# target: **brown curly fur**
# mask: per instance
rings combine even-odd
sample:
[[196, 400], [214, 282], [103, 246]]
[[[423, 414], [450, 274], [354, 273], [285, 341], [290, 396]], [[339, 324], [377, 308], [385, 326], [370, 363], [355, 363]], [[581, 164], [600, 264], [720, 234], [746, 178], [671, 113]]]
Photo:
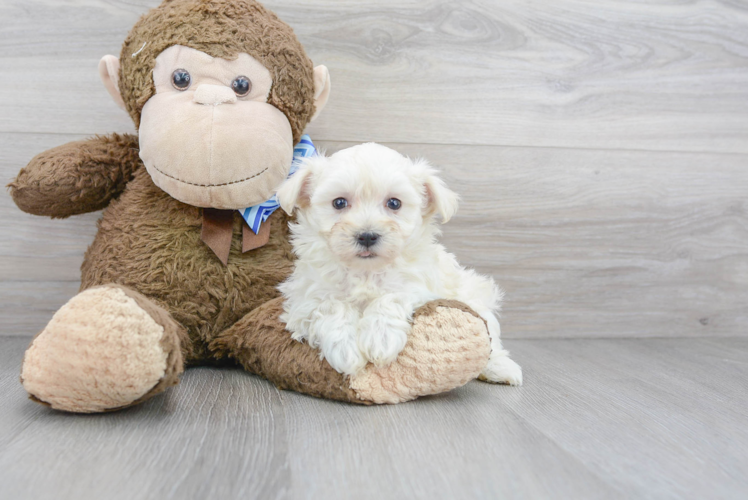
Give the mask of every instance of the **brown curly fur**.
[[[82, 270], [81, 290], [96, 286], [118, 284], [135, 298], [137, 303], [162, 325], [169, 325], [162, 347], [170, 356], [168, 373], [157, 386], [132, 404], [137, 404], [176, 383], [184, 365], [238, 363], [248, 371], [267, 378], [280, 388], [294, 390], [315, 396], [363, 404], [371, 403], [360, 398], [343, 376], [335, 371], [309, 345], [295, 342], [278, 319], [282, 309], [282, 300], [276, 286], [292, 272], [294, 257], [289, 239], [288, 216], [278, 209], [270, 218], [271, 230], [267, 245], [246, 253], [241, 252], [242, 220], [237, 212], [234, 219], [233, 238], [228, 264], [224, 265], [200, 239], [202, 217], [201, 209], [181, 203], [156, 187], [141, 162], [120, 195], [105, 209], [94, 241], [85, 254]], [[25, 182], [29, 179], [40, 179], [54, 167], [54, 161], [32, 163], [26, 168], [34, 171], [19, 177], [10, 188], [20, 207], [47, 211], [47, 206], [64, 207], [69, 199], [83, 199], [64, 189], [56, 200], [53, 191], [39, 192]], [[58, 150], [64, 153], [65, 179], [89, 170], [84, 164], [89, 156], [84, 147], [76, 162], [68, 144], [44, 153], [50, 158], [56, 158]], [[462, 303], [437, 301], [418, 310], [413, 318], [434, 314], [439, 306], [447, 306], [474, 313]], [[117, 143], [129, 149], [131, 144], [112, 139], [109, 144]], [[114, 194], [113, 184], [104, 183], [103, 187]], [[125, 158], [128, 153], [123, 150], [113, 158]], [[91, 186], [90, 180], [82, 179], [81, 186]], [[112, 167], [100, 164], [106, 172]], [[82, 204], [75, 209], [84, 212]]]
[[280, 315], [283, 311], [283, 299], [279, 297], [266, 303], [253, 311], [222, 333], [210, 343], [210, 349], [218, 359], [227, 357], [236, 361], [248, 371], [264, 377], [281, 389], [293, 390], [318, 397], [362, 404], [371, 404], [358, 398], [343, 375], [337, 372], [325, 361], [320, 360], [318, 351], [307, 344], [294, 341], [289, 334], [279, 335]]
[[[264, 377], [275, 384], [278, 388], [292, 390], [323, 398], [368, 405], [371, 401], [364, 400], [351, 388], [348, 380], [341, 374], [332, 369], [326, 361], [320, 361], [318, 351], [307, 344], [294, 341], [290, 335], [279, 334], [280, 316], [283, 311], [283, 299], [279, 297], [271, 300], [253, 311], [216, 337], [209, 345], [211, 351], [218, 359], [227, 357], [236, 361], [248, 371]], [[441, 299], [430, 302], [415, 311], [413, 317], [414, 324], [421, 316], [433, 316], [440, 307], [447, 307], [466, 312], [480, 318], [477, 313], [461, 302]]]
[[278, 209], [270, 218], [271, 232], [268, 244], [245, 254], [241, 252], [241, 215], [236, 211], [234, 222], [234, 236], [228, 263], [226, 267], [200, 239], [202, 209], [179, 202], [154, 185], [144, 167], [136, 171], [125, 192], [106, 209], [99, 223], [96, 238], [86, 253], [82, 267], [81, 290], [103, 284], [116, 283], [139, 291], [169, 311], [177, 322], [185, 327], [194, 343], [194, 352], [187, 362], [214, 359], [207, 351], [206, 343], [254, 309], [280, 294], [275, 287], [291, 273], [294, 258], [288, 236], [288, 217]]
[[[32, 214], [62, 217], [106, 208], [98, 224], [98, 232], [82, 263], [81, 291], [94, 286], [117, 284], [166, 329], [162, 347], [169, 355], [167, 376], [137, 403], [175, 383], [184, 365], [235, 362], [282, 387], [328, 398], [361, 403], [343, 376], [336, 372], [310, 346], [293, 341], [278, 319], [282, 306], [276, 286], [291, 273], [294, 257], [289, 239], [288, 216], [278, 209], [270, 218], [271, 230], [267, 245], [246, 253], [241, 253], [242, 218], [235, 212], [232, 244], [228, 265], [224, 265], [201, 240], [202, 209], [181, 203], [155, 186], [138, 156], [138, 139], [134, 135], [114, 135], [59, 146], [35, 157], [9, 186], [14, 201], [21, 209]], [[183, 44], [217, 57], [231, 58], [245, 51], [264, 63], [275, 79], [269, 101], [288, 116], [296, 141], [314, 112], [312, 66], [290, 28], [253, 0], [168, 0], [142, 17], [127, 38], [122, 50], [120, 92], [137, 127], [143, 105], [154, 93], [151, 75], [156, 55], [173, 44]], [[436, 309], [423, 309], [430, 315]]]
[[22, 210], [29, 213], [59, 218], [103, 209], [124, 190], [133, 173], [141, 165], [137, 136], [126, 134], [114, 134], [107, 136], [98, 136], [89, 140], [72, 142], [44, 152], [33, 158], [27, 167], [21, 170], [16, 179], [8, 185], [15, 203]]
[[295, 145], [314, 112], [314, 84], [312, 63], [290, 27], [254, 0], [168, 0], [140, 18], [125, 40], [120, 57], [121, 66], [119, 87], [127, 109], [135, 124], [139, 126], [142, 108], [155, 92], [152, 75], [156, 57], [165, 49], [174, 45], [188, 46], [214, 57], [234, 60], [239, 53], [245, 52], [261, 62], [272, 74], [273, 83], [268, 102], [283, 112], [290, 122]]

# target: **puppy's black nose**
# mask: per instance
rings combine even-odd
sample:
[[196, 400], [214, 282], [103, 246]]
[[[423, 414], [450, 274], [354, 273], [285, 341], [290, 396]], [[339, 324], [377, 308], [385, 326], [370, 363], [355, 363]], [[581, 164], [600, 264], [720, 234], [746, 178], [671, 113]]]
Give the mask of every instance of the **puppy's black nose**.
[[368, 248], [376, 244], [378, 239], [380, 235], [372, 232], [367, 232], [361, 233], [357, 236], [358, 243], [367, 248]]

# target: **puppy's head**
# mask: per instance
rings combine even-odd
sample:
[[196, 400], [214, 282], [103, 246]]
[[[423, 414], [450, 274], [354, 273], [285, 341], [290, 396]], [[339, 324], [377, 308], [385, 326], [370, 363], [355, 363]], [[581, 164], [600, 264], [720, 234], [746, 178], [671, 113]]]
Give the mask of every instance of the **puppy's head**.
[[342, 150], [329, 157], [320, 155], [306, 159], [298, 171], [280, 187], [277, 195], [281, 207], [290, 214], [296, 209], [299, 213], [299, 223], [310, 230], [306, 234], [322, 237], [335, 257], [348, 266], [366, 269], [376, 269], [386, 265], [402, 254], [404, 248], [418, 238], [431, 238], [423, 229], [431, 223], [437, 213], [443, 222], [447, 222], [457, 210], [457, 195], [448, 189], [432, 168], [423, 160], [412, 161], [389, 148], [373, 143], [369, 143]]

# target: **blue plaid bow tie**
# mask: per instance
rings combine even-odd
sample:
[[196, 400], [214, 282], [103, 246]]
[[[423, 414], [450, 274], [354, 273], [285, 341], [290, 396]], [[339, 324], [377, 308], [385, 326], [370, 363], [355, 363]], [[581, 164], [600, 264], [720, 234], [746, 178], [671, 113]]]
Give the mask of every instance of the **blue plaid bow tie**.
[[[254, 233], [258, 234], [260, 227], [274, 211], [278, 209], [280, 205], [277, 200], [277, 196], [273, 195], [269, 200], [260, 204], [239, 210], [243, 218]], [[301, 136], [300, 141], [294, 148], [293, 160], [288, 177], [292, 175], [298, 170], [301, 159], [312, 156], [316, 154], [316, 150], [309, 136], [305, 134]]]

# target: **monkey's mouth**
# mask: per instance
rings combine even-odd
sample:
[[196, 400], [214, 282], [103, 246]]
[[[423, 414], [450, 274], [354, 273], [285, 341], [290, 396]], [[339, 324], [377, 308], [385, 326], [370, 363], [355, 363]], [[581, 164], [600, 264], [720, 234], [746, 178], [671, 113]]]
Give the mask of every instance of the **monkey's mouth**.
[[212, 184], [206, 184], [196, 183], [180, 179], [174, 176], [163, 171], [154, 165], [151, 165], [152, 168], [161, 174], [169, 178], [181, 183], [188, 185], [199, 187], [218, 187], [227, 186], [240, 183], [249, 181], [265, 173], [271, 167], [267, 167], [257, 173], [245, 178], [222, 183]]

